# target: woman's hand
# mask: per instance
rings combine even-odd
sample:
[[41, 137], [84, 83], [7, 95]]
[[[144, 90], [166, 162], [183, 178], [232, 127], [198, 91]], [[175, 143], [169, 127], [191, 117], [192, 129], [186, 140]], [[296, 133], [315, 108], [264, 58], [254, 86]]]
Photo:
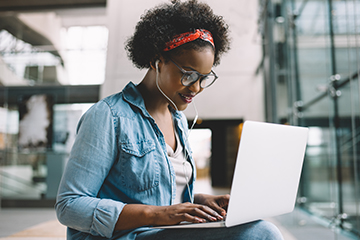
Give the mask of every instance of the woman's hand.
[[154, 207], [155, 211], [155, 225], [170, 225], [177, 224], [184, 221], [195, 223], [199, 223], [209, 221], [213, 221], [222, 220], [226, 215], [226, 211], [229, 201], [230, 195], [222, 195], [218, 196], [203, 194], [196, 194], [194, 198], [195, 204], [187, 203], [183, 203], [174, 205], [158, 207]]
[[199, 223], [209, 221], [215, 221], [223, 219], [223, 218], [218, 212], [207, 206], [200, 204], [183, 203], [174, 205], [167, 206], [155, 207], [154, 209], [155, 217], [154, 215], [155, 225], [170, 225], [177, 224], [184, 221], [195, 223]]
[[120, 230], [131, 229], [143, 226], [149, 226], [172, 225], [185, 221], [193, 223], [199, 223], [208, 221], [212, 221], [221, 220], [223, 217], [216, 211], [210, 207], [200, 204], [183, 203], [174, 205], [166, 206], [157, 206], [138, 204], [129, 204], [125, 205], [116, 223], [115, 230]]
[[130, 229], [143, 226], [148, 226], [173, 225], [185, 221], [193, 223], [199, 223], [209, 221], [214, 221], [221, 220], [225, 217], [230, 195], [215, 196], [203, 194], [195, 194], [195, 204], [185, 203], [167, 206], [156, 206], [137, 204], [129, 204], [125, 205], [118, 219], [115, 229], [120, 230]]
[[194, 201], [196, 203], [208, 206], [209, 207], [214, 210], [219, 214], [224, 217], [226, 216], [226, 210], [229, 202], [230, 196], [229, 194], [216, 196], [215, 195], [199, 194], [195, 194]]

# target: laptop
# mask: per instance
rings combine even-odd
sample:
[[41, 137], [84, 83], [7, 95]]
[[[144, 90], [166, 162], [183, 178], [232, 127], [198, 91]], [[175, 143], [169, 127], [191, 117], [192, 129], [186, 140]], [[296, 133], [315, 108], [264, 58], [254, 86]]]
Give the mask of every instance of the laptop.
[[251, 121], [245, 121], [242, 130], [230, 194], [230, 198], [226, 217], [224, 221], [201, 223], [181, 223], [176, 225], [164, 226], [159, 226], [154, 228], [204, 228], [229, 227], [265, 218], [292, 212], [295, 206], [296, 199], [303, 162], [308, 136], [308, 128], [302, 127]]

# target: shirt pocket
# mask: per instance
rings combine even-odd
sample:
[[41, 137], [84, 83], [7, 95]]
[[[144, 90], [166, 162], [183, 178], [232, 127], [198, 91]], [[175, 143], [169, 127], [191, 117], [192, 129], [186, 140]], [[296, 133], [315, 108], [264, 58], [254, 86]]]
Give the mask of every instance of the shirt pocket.
[[128, 188], [138, 191], [144, 191], [150, 189], [159, 185], [160, 171], [159, 162], [156, 156], [155, 145], [153, 141], [149, 140], [145, 140], [134, 143], [121, 143], [120, 169], [121, 177], [121, 181], [122, 185]]

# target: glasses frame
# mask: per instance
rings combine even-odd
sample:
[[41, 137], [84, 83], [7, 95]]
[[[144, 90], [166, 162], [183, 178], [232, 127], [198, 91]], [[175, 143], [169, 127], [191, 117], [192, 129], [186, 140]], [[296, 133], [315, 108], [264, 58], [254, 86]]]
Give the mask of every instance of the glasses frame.
[[[177, 64], [170, 58], [169, 58], [172, 63], [183, 73], [183, 75], [181, 79], [181, 84], [184, 86], [188, 87], [192, 85], [198, 81], [200, 80], [200, 86], [202, 89], [207, 88], [213, 84], [217, 79], [218, 77], [214, 71], [212, 69], [210, 73], [206, 74], [202, 74], [194, 70], [193, 71], [189, 71], [185, 70]], [[192, 73], [196, 73], [198, 77], [197, 80], [187, 85], [183, 83], [183, 78], [184, 80], [185, 75], [191, 75]], [[201, 83], [203, 79], [212, 74], [213, 74], [215, 78], [214, 79], [208, 86], [204, 87], [202, 87]]]

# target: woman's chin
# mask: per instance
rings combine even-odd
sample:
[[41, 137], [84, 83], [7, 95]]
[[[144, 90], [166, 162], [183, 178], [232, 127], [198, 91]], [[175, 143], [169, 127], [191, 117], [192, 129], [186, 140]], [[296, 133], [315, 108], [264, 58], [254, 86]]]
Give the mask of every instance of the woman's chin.
[[179, 111], [183, 111], [186, 110], [189, 104], [182, 104], [179, 106], [180, 105], [177, 106]]

